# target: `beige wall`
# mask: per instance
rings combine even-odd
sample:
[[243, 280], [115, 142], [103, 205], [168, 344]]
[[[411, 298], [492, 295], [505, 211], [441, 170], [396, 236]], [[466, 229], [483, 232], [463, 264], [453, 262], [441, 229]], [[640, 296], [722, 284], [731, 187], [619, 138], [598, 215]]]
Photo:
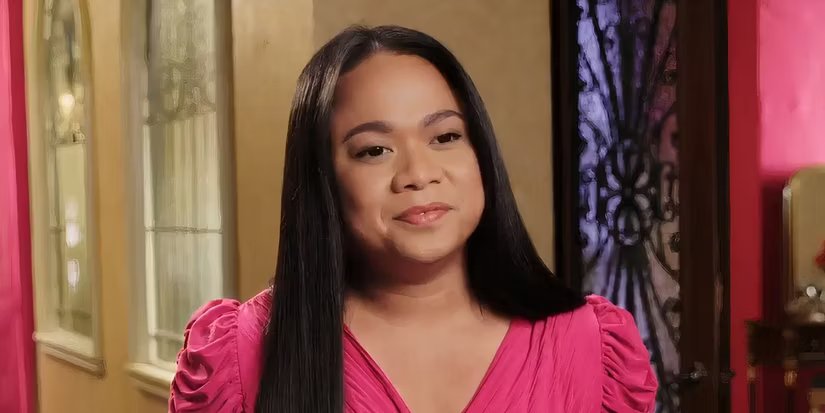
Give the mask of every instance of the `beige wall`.
[[244, 0], [233, 2], [235, 137], [238, 248], [240, 283], [239, 290], [241, 298], [250, 297], [265, 288], [274, 274], [280, 221], [280, 205], [286, 131], [291, 103], [298, 75], [312, 54], [312, 2], [308, 0]]
[[458, 57], [477, 85], [489, 111], [509, 172], [513, 189], [526, 224], [540, 254], [549, 265], [553, 266], [554, 246], [550, 101], [550, 28], [549, 0], [432, 0], [404, 1], [369, 0], [315, 0], [314, 44], [317, 48], [340, 30], [352, 24], [382, 25], [393, 24], [407, 26], [430, 34], [445, 44]]
[[[549, 22], [548, 1], [529, 0], [513, 2], [489, 0], [423, 1], [416, 2], [361, 0], [342, 2], [335, 0], [245, 0], [232, 2], [235, 181], [237, 223], [238, 293], [244, 300], [266, 287], [274, 272], [277, 247], [283, 153], [289, 109], [298, 73], [317, 47], [342, 28], [352, 23], [382, 24], [393, 23], [418, 28], [439, 38], [458, 55], [476, 82], [492, 116], [510, 172], [513, 187], [529, 229], [544, 260], [553, 260], [549, 69]], [[166, 400], [140, 392], [123, 369], [128, 362], [130, 279], [134, 276], [129, 261], [128, 222], [129, 174], [123, 167], [128, 160], [123, 104], [127, 97], [122, 75], [125, 12], [130, 0], [83, 0], [89, 9], [94, 101], [92, 147], [95, 163], [93, 173], [101, 287], [102, 346], [107, 375], [98, 379], [50, 356], [38, 354], [40, 409], [42, 413], [119, 412], [165, 412]], [[36, 94], [33, 35], [37, 1], [26, 1], [25, 6], [27, 69], [30, 97]], [[37, 110], [30, 110], [29, 122], [39, 122]], [[38, 139], [37, 128], [31, 127], [32, 139]], [[30, 108], [37, 103], [30, 98]]]

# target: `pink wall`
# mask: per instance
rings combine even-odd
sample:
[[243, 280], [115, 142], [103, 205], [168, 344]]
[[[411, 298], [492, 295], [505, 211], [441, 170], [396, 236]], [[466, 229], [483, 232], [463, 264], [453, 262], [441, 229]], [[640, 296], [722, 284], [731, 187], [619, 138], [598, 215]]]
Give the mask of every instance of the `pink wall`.
[[[789, 2], [785, 0], [761, 0], [759, 14], [759, 84], [761, 112], [761, 145], [760, 167], [762, 187], [763, 229], [763, 293], [764, 316], [781, 315], [783, 303], [777, 291], [781, 291], [781, 275], [783, 271], [782, 235], [783, 237], [781, 191], [789, 176], [801, 167], [813, 164], [825, 164], [825, 53], [825, 1], [808, 0]], [[765, 406], [781, 406], [781, 394], [766, 392]], [[780, 374], [774, 374], [774, 386], [782, 386]]]
[[31, 337], [33, 328], [28, 199], [25, 101], [23, 55], [22, 6], [21, 0], [5, 0], [0, 5], [0, 412], [13, 412], [30, 413], [35, 411], [35, 390], [34, 349]]
[[[825, 162], [825, 37], [825, 2], [817, 0], [729, 0], [728, 26], [729, 42], [731, 249], [731, 342], [732, 368], [739, 373], [733, 383], [732, 412], [747, 412], [745, 320], [776, 317], [782, 309], [779, 295], [782, 266], [782, 210], [781, 191], [787, 178], [799, 167]], [[766, 393], [759, 401], [763, 412], [782, 411], [780, 394]], [[764, 381], [781, 387], [781, 376], [774, 371], [768, 371]]]
[[759, 19], [759, 48], [760, 52], [759, 79], [762, 118], [761, 165], [763, 173], [785, 175], [801, 166], [825, 162], [825, 2], [817, 0], [761, 0]]

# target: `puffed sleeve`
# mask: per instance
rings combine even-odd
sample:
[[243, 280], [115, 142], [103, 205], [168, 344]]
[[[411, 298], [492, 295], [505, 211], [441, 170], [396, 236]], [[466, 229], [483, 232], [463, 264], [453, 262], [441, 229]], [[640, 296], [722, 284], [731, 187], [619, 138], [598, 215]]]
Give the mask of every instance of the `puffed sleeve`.
[[646, 413], [653, 412], [655, 408], [655, 401], [658, 384], [650, 363], [649, 354], [642, 341], [632, 315], [625, 310], [615, 306], [603, 297], [589, 296], [586, 300], [594, 310], [600, 329], [602, 355], [601, 355], [604, 374], [602, 385], [603, 392], [602, 401], [602, 411], [621, 413], [640, 412]]
[[238, 343], [238, 318], [240, 303], [234, 300], [223, 299], [209, 302], [194, 313], [184, 331], [184, 345], [177, 358], [177, 369], [172, 383], [169, 404], [169, 412], [209, 412], [234, 413], [243, 412], [244, 397], [239, 370]]

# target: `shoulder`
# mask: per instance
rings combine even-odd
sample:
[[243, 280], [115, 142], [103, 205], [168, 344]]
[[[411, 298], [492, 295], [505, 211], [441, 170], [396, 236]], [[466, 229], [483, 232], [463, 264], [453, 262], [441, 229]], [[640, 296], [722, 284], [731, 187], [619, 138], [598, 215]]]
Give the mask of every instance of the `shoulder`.
[[[553, 316], [548, 321], [550, 335], [556, 336], [554, 340], [558, 345], [565, 344], [558, 349], [566, 348], [573, 364], [583, 367], [579, 370], [597, 374], [582, 374], [582, 379], [594, 384], [594, 391], [601, 391], [602, 409], [609, 411], [634, 412], [653, 412], [658, 384], [650, 363], [649, 353], [642, 341], [633, 316], [627, 311], [613, 304], [603, 297], [592, 295], [587, 297], [585, 305], [568, 313]], [[595, 377], [600, 377], [599, 383], [592, 382]]]
[[268, 321], [271, 302], [271, 290], [265, 290], [246, 302], [228, 299], [213, 300], [205, 304], [193, 314], [184, 331], [184, 345], [178, 355], [176, 372], [172, 384], [169, 406], [169, 412], [236, 412], [251, 411], [256, 396], [260, 371], [261, 341]]

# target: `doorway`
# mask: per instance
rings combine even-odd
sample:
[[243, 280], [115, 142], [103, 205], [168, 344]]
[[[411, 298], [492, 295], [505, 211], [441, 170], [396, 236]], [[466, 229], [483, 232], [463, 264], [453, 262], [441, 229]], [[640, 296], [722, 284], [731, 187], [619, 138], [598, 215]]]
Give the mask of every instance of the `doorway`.
[[729, 411], [729, 368], [728, 251], [726, 2], [703, 0], [577, 0], [552, 4], [554, 113], [554, 153], [558, 267], [570, 284], [584, 291], [604, 296], [633, 313], [660, 383], [656, 412], [693, 411], [700, 406], [707, 412]]

